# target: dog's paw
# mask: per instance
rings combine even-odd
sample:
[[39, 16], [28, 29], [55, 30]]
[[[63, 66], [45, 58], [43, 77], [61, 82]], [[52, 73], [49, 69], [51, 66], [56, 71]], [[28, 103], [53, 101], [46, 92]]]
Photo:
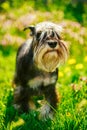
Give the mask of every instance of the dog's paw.
[[51, 109], [49, 105], [47, 104], [46, 104], [42, 106], [39, 111], [40, 112], [39, 117], [39, 119], [44, 119], [48, 118], [53, 119], [53, 115], [54, 115], [53, 111], [51, 111]]
[[21, 106], [18, 104], [14, 104], [13, 106], [16, 110], [20, 110]]

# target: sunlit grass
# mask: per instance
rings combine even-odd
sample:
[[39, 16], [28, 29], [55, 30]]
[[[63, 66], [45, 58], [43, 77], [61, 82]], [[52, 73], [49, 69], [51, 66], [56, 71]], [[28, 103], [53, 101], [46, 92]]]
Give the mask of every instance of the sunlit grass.
[[[38, 119], [38, 113], [34, 111], [30, 112], [30, 114], [18, 114], [17, 111], [15, 111], [12, 104], [13, 98], [13, 89], [11, 85], [13, 76], [14, 74], [15, 63], [15, 59], [16, 51], [18, 50], [9, 47], [8, 52], [6, 48], [7, 47], [2, 47], [2, 49], [0, 52], [0, 89], [0, 121], [0, 127], [1, 129], [4, 128], [4, 130], [19, 130], [17, 129], [28, 130], [26, 129], [32, 130], [36, 129], [41, 130], [47, 130], [45, 129], [52, 130], [56, 130], [60, 129], [64, 130], [66, 129], [71, 130], [69, 129], [77, 130], [82, 129], [80, 130], [85, 130], [87, 126], [86, 124], [87, 118], [87, 91], [87, 79], [86, 75], [87, 69], [82, 67], [86, 66], [85, 65], [86, 61], [84, 60], [86, 56], [82, 59], [84, 62], [80, 63], [78, 61], [78, 56], [73, 58], [69, 58], [67, 62], [59, 69], [59, 78], [57, 86], [57, 90], [59, 91], [60, 95], [60, 102], [57, 109], [55, 117], [53, 120], [48, 119], [44, 121], [43, 119], [42, 121]], [[43, 122], [43, 127], [42, 125]]]

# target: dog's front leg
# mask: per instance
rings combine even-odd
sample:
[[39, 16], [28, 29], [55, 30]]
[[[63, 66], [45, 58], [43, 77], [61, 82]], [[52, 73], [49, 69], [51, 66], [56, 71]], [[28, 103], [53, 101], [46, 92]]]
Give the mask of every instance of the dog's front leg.
[[58, 94], [56, 91], [55, 85], [50, 85], [52, 86], [48, 86], [46, 92], [45, 93], [45, 97], [47, 101], [48, 106], [49, 104], [50, 110], [49, 114], [52, 115], [55, 113], [57, 107], [58, 99], [59, 101], [58, 97], [59, 99]]
[[29, 92], [28, 87], [23, 87], [20, 85], [21, 86], [17, 86], [14, 91], [14, 107], [20, 111], [27, 112], [28, 112], [29, 108], [29, 102], [28, 104], [29, 100]]
[[40, 112], [41, 117], [45, 117], [44, 118], [48, 117], [53, 118], [55, 112], [57, 107], [58, 99], [58, 94], [56, 92], [55, 85], [51, 85], [50, 87], [50, 85], [46, 87], [45, 92], [44, 91], [46, 101], [44, 105], [41, 107]]
[[58, 94], [57, 94], [55, 86], [49, 86], [48, 90], [45, 94], [45, 96], [47, 100], [54, 109], [58, 108], [57, 107], [58, 99]]

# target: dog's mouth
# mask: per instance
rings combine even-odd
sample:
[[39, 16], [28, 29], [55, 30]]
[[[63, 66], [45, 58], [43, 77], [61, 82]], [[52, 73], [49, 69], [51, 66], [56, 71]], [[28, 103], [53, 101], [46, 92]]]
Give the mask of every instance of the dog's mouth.
[[58, 51], [53, 49], [54, 50], [47, 50], [44, 55], [48, 54], [49, 53], [58, 53]]
[[[58, 51], [56, 50], [47, 50], [42, 57], [43, 60], [47, 55], [48, 58], [48, 54], [50, 58], [56, 55], [58, 55]], [[46, 60], [47, 60], [47, 59], [46, 58]]]
[[47, 71], [51, 72], [56, 68], [59, 61], [58, 55], [58, 51], [56, 50], [47, 50], [44, 54], [42, 58], [42, 63]]

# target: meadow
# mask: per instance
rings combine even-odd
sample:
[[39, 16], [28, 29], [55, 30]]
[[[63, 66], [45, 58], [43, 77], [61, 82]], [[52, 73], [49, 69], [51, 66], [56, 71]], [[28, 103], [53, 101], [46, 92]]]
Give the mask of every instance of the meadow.
[[[23, 2], [25, 1], [21, 0], [21, 3], [13, 0], [13, 4], [9, 1], [1, 3], [0, 8], [1, 11], [0, 16], [0, 130], [86, 130], [87, 128], [87, 22], [86, 24], [87, 18], [87, 13], [86, 9], [87, 5], [83, 4], [73, 6], [67, 2], [63, 3], [56, 3], [56, 4], [51, 3], [48, 5], [50, 6], [41, 4], [41, 0], [38, 4], [32, 1], [28, 2]], [[26, 39], [30, 37], [29, 34], [29, 30], [25, 31], [24, 33], [23, 28], [29, 25], [34, 24], [35, 24], [42, 21], [51, 21], [60, 24], [63, 28], [62, 36], [65, 41], [69, 44], [70, 48], [70, 51], [68, 59], [66, 63], [59, 68], [59, 77], [56, 86], [60, 96], [60, 101], [57, 108], [55, 116], [53, 120], [49, 119], [41, 119], [43, 120], [38, 119], [38, 112], [33, 110], [30, 112], [26, 114], [27, 113], [20, 114], [14, 109], [13, 104], [13, 93], [14, 89], [12, 86], [12, 80], [14, 75], [15, 69], [15, 63], [16, 53], [18, 48]], [[57, 7], [57, 4], [61, 5]], [[61, 1], [64, 2], [63, 0]]]

